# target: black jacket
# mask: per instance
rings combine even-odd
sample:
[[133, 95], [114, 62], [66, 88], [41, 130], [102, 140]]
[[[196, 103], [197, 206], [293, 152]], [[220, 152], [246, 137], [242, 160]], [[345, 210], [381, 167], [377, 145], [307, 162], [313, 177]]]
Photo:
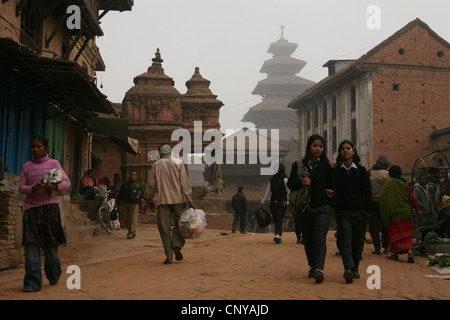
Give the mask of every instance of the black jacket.
[[369, 212], [371, 196], [371, 184], [365, 167], [358, 165], [357, 168], [352, 168], [348, 171], [340, 166], [333, 168], [335, 178], [336, 188], [335, 192], [336, 198], [336, 209], [347, 210], [351, 211], [364, 210], [368, 213]]
[[[331, 198], [327, 196], [326, 190], [329, 189], [335, 190], [335, 183], [334, 179], [333, 170], [330, 164], [325, 163], [324, 161], [320, 161], [317, 167], [312, 170], [308, 167], [309, 176], [311, 180], [310, 191], [310, 202], [309, 206], [314, 207], [322, 205], [329, 205], [334, 206], [334, 197]], [[296, 161], [292, 165], [290, 174], [287, 185], [290, 190], [296, 190], [304, 187], [301, 180], [297, 176], [297, 172], [298, 166]]]
[[247, 201], [246, 196], [241, 192], [237, 192], [232, 198], [232, 209], [236, 212], [234, 213], [243, 214], [248, 212]]
[[124, 203], [138, 204], [140, 200], [138, 199], [134, 199], [133, 196], [132, 192], [137, 182], [135, 182], [127, 181], [121, 185], [121, 187], [118, 193], [116, 201], [117, 205]]

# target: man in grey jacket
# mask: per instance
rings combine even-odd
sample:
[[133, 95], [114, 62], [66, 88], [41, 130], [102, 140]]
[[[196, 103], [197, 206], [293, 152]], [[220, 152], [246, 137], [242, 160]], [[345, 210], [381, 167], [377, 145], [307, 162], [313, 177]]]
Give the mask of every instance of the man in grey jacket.
[[434, 200], [431, 195], [427, 187], [427, 180], [425, 174], [418, 175], [418, 180], [413, 189], [413, 194], [416, 200], [418, 206], [423, 215], [416, 215], [417, 222], [416, 227], [423, 226], [427, 224], [436, 222], [437, 218], [436, 211], [435, 213], [433, 202]]

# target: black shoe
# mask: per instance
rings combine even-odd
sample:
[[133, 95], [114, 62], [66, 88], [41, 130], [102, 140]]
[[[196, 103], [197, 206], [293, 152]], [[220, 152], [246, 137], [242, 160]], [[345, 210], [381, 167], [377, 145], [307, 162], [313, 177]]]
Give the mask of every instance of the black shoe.
[[316, 269], [313, 267], [311, 268], [310, 269], [308, 274], [308, 278], [314, 278]]
[[356, 279], [360, 279], [360, 275], [358, 271], [356, 270], [352, 270], [351, 273], [353, 278]]
[[170, 264], [172, 264], [172, 259], [171, 261], [168, 257], [164, 262], [165, 265]]
[[174, 248], [175, 259], [178, 261], [179, 261], [183, 260], [183, 256], [180, 250], [180, 248]]
[[50, 280], [49, 283], [51, 285], [55, 285], [60, 281], [58, 280]]
[[322, 270], [318, 269], [317, 268], [314, 275], [315, 281], [315, 283], [319, 284], [323, 282], [324, 278], [324, 274]]
[[343, 275], [344, 278], [346, 283], [353, 283], [353, 274], [350, 270], [346, 270]]

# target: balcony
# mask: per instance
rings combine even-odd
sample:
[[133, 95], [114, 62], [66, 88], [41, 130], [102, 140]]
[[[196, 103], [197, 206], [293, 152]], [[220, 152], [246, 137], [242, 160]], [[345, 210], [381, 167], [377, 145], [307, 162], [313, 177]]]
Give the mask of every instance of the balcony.
[[93, 36], [102, 36], [103, 32], [100, 26], [99, 21], [99, 0], [74, 0], [73, 3], [79, 6], [81, 10], [81, 14], [83, 22], [85, 23], [88, 28], [90, 32], [89, 33]]
[[131, 11], [134, 4], [134, 0], [99, 0], [99, 10], [118, 11]]

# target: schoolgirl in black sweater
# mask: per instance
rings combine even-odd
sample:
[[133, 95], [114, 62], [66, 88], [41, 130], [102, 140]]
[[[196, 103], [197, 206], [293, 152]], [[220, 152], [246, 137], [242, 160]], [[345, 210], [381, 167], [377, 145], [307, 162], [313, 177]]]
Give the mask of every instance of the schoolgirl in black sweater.
[[297, 171], [298, 167], [297, 162], [293, 163], [287, 185], [290, 190], [295, 190], [306, 187], [310, 187], [310, 197], [309, 210], [301, 215], [303, 234], [303, 241], [305, 246], [305, 250], [310, 268], [308, 277], [315, 278], [316, 283], [321, 283], [324, 279], [324, 274], [323, 272], [327, 247], [326, 246], [326, 239], [329, 226], [333, 212], [332, 209], [334, 201], [333, 195], [335, 187], [334, 177], [331, 165], [326, 155], [325, 139], [319, 135], [311, 135], [308, 140], [304, 157], [301, 162], [307, 167], [309, 175], [302, 180], [297, 177]]
[[371, 193], [371, 185], [366, 168], [359, 164], [360, 159], [352, 142], [348, 140], [345, 140], [340, 143], [338, 151], [339, 153], [336, 160], [336, 167], [333, 168], [336, 185], [336, 213], [335, 215], [337, 223], [337, 245], [341, 255], [344, 267], [344, 278], [347, 283], [352, 283], [354, 278], [359, 279], [358, 269], [363, 249], [370, 205]]

